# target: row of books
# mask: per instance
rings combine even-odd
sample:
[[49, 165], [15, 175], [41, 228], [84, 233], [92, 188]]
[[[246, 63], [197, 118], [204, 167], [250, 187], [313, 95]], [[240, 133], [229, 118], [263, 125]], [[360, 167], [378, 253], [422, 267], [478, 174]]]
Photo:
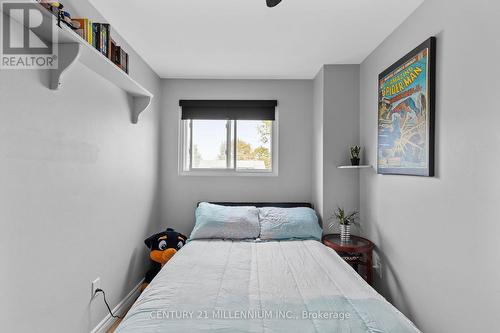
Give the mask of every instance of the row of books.
[[79, 28], [75, 30], [81, 37], [128, 74], [129, 68], [128, 54], [119, 46], [115, 42], [112, 38], [110, 25], [105, 23], [95, 23], [87, 18], [75, 18], [71, 20], [79, 22]]

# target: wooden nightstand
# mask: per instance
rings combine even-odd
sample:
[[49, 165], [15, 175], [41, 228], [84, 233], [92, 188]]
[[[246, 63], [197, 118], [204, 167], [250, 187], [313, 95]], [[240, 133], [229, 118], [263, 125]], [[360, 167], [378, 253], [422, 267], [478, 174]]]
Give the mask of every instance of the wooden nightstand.
[[[341, 242], [340, 234], [329, 234], [322, 237], [323, 244], [333, 249], [349, 264], [371, 285], [372, 283], [373, 272], [372, 261], [373, 243], [367, 239], [358, 236], [350, 235], [350, 242]], [[364, 274], [360, 271], [359, 267], [364, 267]]]

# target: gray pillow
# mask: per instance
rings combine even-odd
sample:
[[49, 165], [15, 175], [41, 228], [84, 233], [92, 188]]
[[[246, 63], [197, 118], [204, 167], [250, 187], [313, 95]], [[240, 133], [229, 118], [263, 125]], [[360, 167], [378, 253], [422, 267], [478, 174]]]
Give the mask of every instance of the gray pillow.
[[321, 240], [322, 230], [319, 225], [316, 213], [313, 209], [304, 207], [290, 208], [265, 207], [263, 208], [259, 208], [259, 220], [261, 229], [260, 234], [260, 238], [269, 240], [272, 239], [312, 239]]
[[258, 237], [260, 232], [260, 228], [257, 208], [253, 206], [224, 206], [201, 202], [196, 210], [196, 221], [195, 226], [190, 236], [190, 240], [197, 239], [211, 239], [215, 238], [222, 239], [254, 239]]

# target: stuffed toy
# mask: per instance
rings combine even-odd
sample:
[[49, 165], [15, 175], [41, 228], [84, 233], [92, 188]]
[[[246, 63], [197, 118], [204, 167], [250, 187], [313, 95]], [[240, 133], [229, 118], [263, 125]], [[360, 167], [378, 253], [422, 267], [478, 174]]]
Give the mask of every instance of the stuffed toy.
[[80, 29], [80, 25], [79, 21], [72, 20], [71, 15], [68, 11], [63, 10], [64, 6], [62, 3], [49, 0], [38, 0], [41, 6], [45, 8], [50, 12], [55, 15], [58, 19], [57, 25], [61, 28], [61, 22], [65, 23], [69, 27], [74, 30]]
[[150, 268], [145, 277], [145, 282], [142, 286], [142, 291], [149, 284], [161, 269], [172, 257], [179, 250], [186, 244], [187, 237], [171, 228], [167, 228], [165, 232], [158, 233], [148, 238], [144, 241], [146, 246], [150, 249], [151, 268]]

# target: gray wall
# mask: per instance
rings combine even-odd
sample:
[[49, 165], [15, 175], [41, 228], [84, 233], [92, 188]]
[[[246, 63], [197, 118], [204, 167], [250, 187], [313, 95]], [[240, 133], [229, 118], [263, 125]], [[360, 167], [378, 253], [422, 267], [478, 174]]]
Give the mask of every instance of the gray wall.
[[[3, 332], [88, 332], [108, 314], [101, 297], [90, 303], [90, 282], [99, 275], [112, 308], [142, 279], [147, 263], [147, 250], [143, 244], [145, 237], [158, 228], [158, 135], [158, 99], [141, 115], [138, 125], [131, 124], [128, 99], [123, 91], [77, 62], [65, 75], [60, 91], [55, 92], [48, 89], [48, 73], [44, 71], [22, 70], [0, 70], [0, 255], [2, 266], [0, 279], [0, 320]], [[158, 96], [159, 92], [159, 78], [132, 51], [131, 58], [131, 76]]]
[[[313, 115], [314, 121], [314, 142], [313, 195], [318, 212], [323, 219], [323, 227], [328, 230], [329, 219], [337, 206], [343, 207], [347, 210], [359, 209], [359, 170], [339, 170], [336, 166], [350, 164], [349, 155], [349, 146], [358, 144], [359, 136], [359, 65], [324, 65], [314, 80], [314, 111]], [[327, 232], [334, 232], [334, 229]]]
[[[194, 209], [198, 201], [311, 201], [312, 153], [312, 126], [313, 84], [311, 80], [185, 80], [169, 79], [162, 81], [162, 107], [161, 132], [162, 208], [162, 220], [165, 226], [170, 226], [189, 235], [194, 224]], [[234, 176], [226, 177], [179, 176], [178, 171], [178, 136], [180, 112], [179, 99], [277, 99], [279, 104], [279, 175], [275, 177]]]
[[[312, 179], [312, 198], [317, 212], [321, 219], [323, 217], [323, 202], [324, 188], [323, 183], [324, 179], [323, 174], [324, 143], [323, 122], [324, 92], [324, 71], [322, 67], [314, 79], [313, 84], [313, 134], [313, 144], [312, 148], [313, 156]], [[327, 224], [323, 224], [324, 227]]]
[[324, 119], [323, 123], [324, 141], [324, 218], [330, 217], [336, 207], [340, 206], [349, 211], [359, 208], [359, 170], [352, 170], [338, 169], [337, 165], [350, 165], [350, 154], [349, 147], [359, 143], [359, 65], [325, 65], [324, 70]]
[[379, 73], [431, 35], [437, 35], [436, 168], [437, 176], [433, 178], [376, 175], [374, 171], [361, 173], [361, 211], [367, 227], [367, 235], [375, 242], [383, 260], [383, 279], [378, 281], [378, 288], [425, 332], [492, 332], [497, 330], [497, 315], [500, 311], [500, 270], [496, 264], [500, 259], [500, 227], [498, 216], [500, 178], [497, 174], [500, 161], [498, 126], [500, 115], [498, 111], [499, 71], [496, 64], [500, 58], [500, 45], [498, 33], [499, 1], [465, 1], [427, 0], [362, 63], [360, 73], [360, 130], [361, 143], [367, 150], [367, 160], [376, 165], [377, 119], [377, 78]]

